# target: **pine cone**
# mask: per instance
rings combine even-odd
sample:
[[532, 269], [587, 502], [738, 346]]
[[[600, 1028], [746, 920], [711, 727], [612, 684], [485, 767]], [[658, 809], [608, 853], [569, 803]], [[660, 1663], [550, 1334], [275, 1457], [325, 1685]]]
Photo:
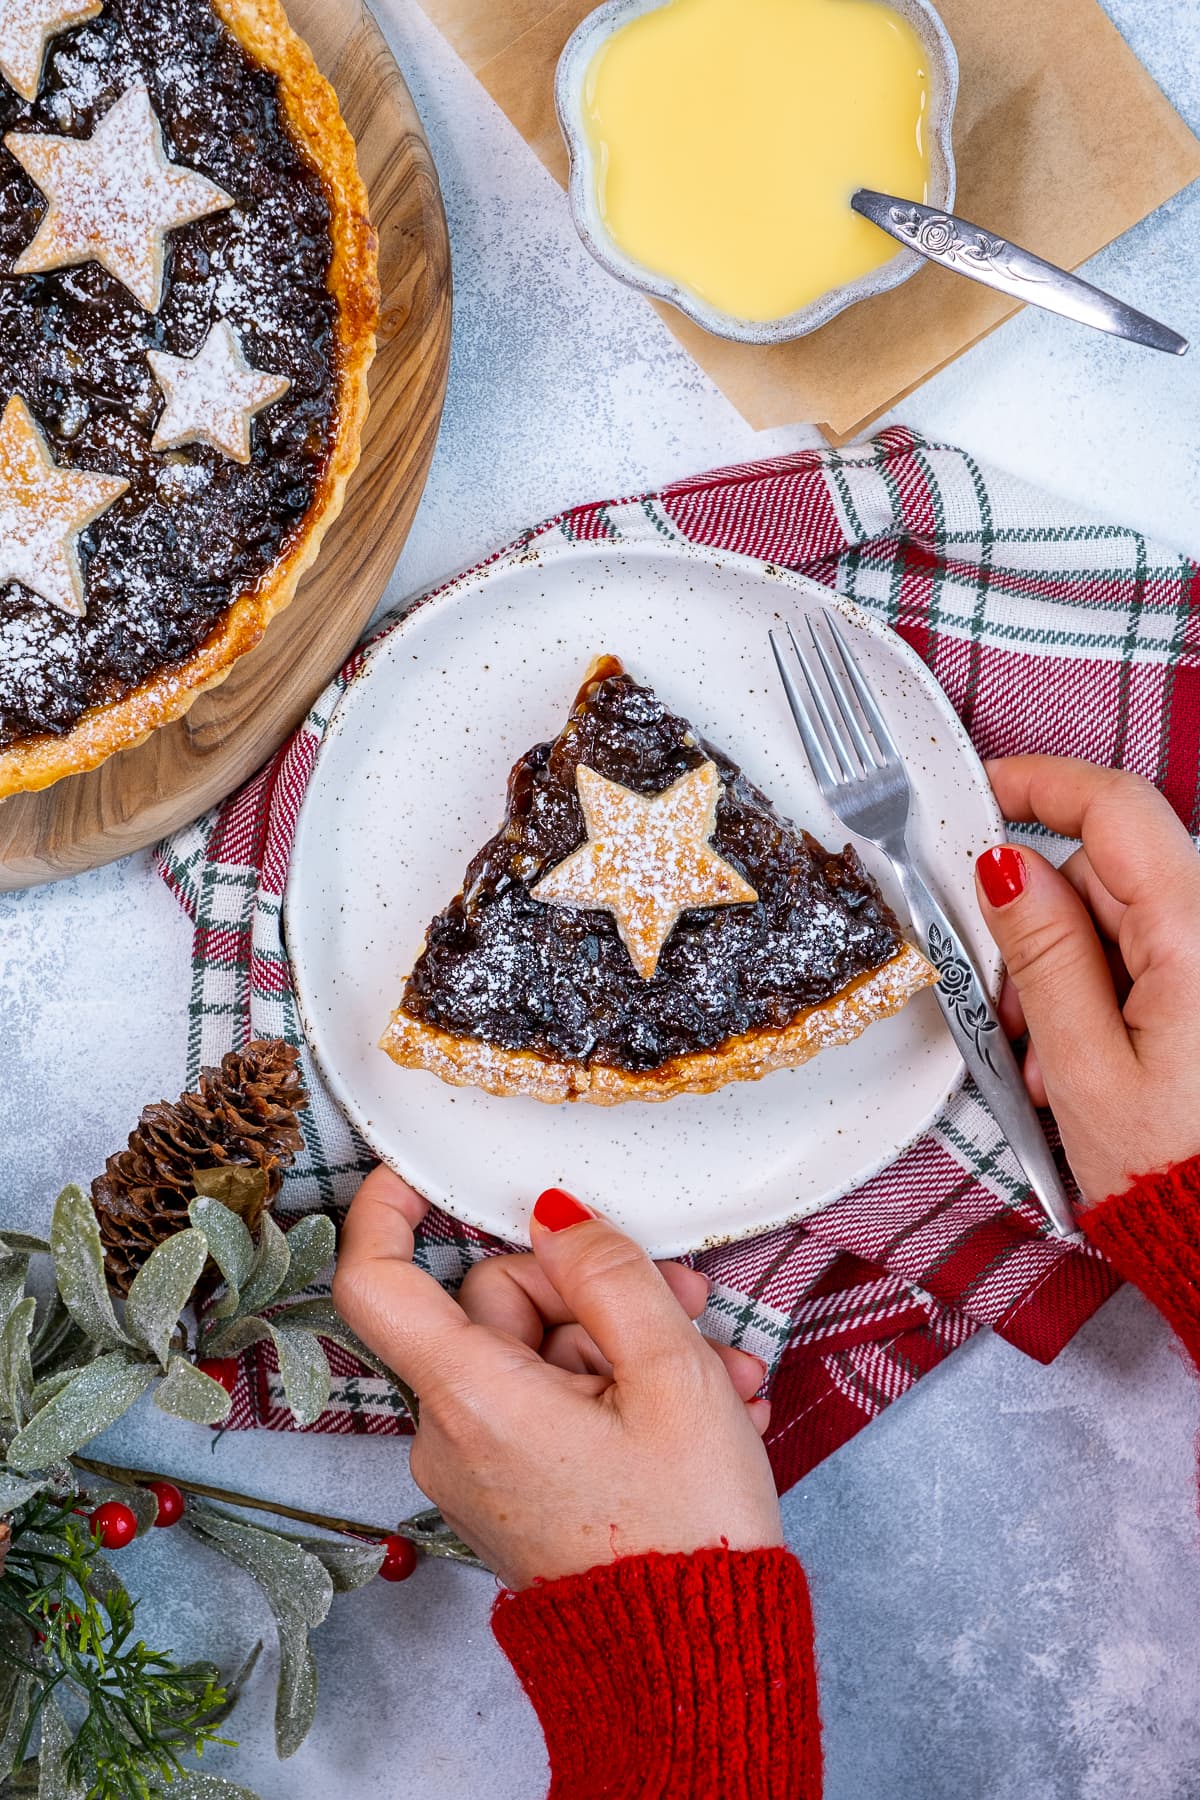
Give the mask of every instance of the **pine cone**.
[[262, 1190], [242, 1216], [253, 1233], [279, 1193], [283, 1171], [304, 1143], [296, 1114], [309, 1103], [298, 1066], [299, 1051], [281, 1040], [255, 1041], [223, 1058], [220, 1069], [202, 1069], [198, 1091], [184, 1093], [176, 1103], [159, 1102], [146, 1107], [126, 1149], [108, 1158], [105, 1174], [93, 1181], [91, 1199], [99, 1222], [109, 1285], [123, 1296], [150, 1253], [166, 1238], [189, 1226], [187, 1207], [196, 1194], [197, 1171], [230, 1168], [263, 1172]]

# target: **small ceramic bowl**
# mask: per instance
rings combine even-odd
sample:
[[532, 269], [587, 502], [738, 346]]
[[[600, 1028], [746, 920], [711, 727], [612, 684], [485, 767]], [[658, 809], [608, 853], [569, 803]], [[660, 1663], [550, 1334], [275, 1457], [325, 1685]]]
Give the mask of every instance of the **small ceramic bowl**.
[[[555, 97], [559, 121], [570, 155], [569, 199], [575, 223], [587, 248], [611, 275], [649, 295], [667, 301], [711, 334], [756, 345], [797, 340], [824, 324], [853, 303], [886, 292], [908, 279], [925, 260], [913, 251], [901, 248], [885, 263], [850, 282], [834, 288], [784, 318], [763, 321], [738, 318], [707, 304], [701, 297], [628, 257], [607, 232], [598, 201], [595, 163], [585, 124], [584, 96], [587, 71], [600, 45], [633, 19], [661, 7], [666, 0], [608, 0], [584, 19], [564, 48], [557, 67]], [[931, 104], [928, 122], [930, 153], [928, 204], [949, 212], [956, 192], [951, 130], [958, 83], [958, 58], [943, 22], [928, 0], [885, 0], [888, 5], [914, 28], [929, 58]]]

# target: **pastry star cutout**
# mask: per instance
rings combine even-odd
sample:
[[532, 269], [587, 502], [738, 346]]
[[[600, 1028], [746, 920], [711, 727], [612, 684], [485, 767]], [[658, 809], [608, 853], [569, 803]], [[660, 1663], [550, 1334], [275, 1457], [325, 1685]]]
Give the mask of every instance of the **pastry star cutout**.
[[50, 39], [62, 31], [99, 15], [103, 0], [4, 0], [0, 12], [0, 74], [28, 102], [36, 98], [40, 84], [46, 46]]
[[708, 761], [656, 796], [641, 796], [580, 764], [575, 781], [588, 832], [588, 840], [531, 889], [532, 898], [545, 903], [611, 911], [637, 973], [647, 980], [653, 976], [664, 945], [680, 915], [688, 909], [754, 902], [758, 893], [710, 846], [721, 782], [715, 764]]
[[206, 443], [232, 459], [247, 465], [251, 457], [251, 422], [256, 414], [284, 395], [292, 385], [289, 379], [252, 368], [246, 361], [236, 335], [226, 319], [216, 322], [194, 359], [181, 359], [165, 352], [149, 351], [147, 356], [166, 401], [152, 441], [153, 449], [164, 450], [195, 442]]
[[47, 134], [9, 133], [3, 142], [50, 201], [37, 234], [13, 266], [15, 274], [38, 273], [95, 260], [123, 284], [149, 313], [157, 313], [163, 296], [164, 240], [168, 232], [234, 205], [232, 198], [206, 177], [167, 159], [161, 127], [144, 84], [135, 84], [112, 106], [89, 139], [74, 139]]
[[79, 534], [125, 493], [130, 483], [120, 478], [60, 468], [52, 461], [46, 441], [23, 400], [14, 394], [0, 419], [0, 584], [16, 580], [46, 602], [73, 616], [82, 617], [86, 609], [77, 542]]

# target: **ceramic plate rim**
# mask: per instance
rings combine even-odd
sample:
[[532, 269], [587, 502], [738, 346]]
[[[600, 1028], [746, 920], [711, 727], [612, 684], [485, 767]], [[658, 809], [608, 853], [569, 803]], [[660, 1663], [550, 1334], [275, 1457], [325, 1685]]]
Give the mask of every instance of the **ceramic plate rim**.
[[[438, 612], [486, 591], [493, 581], [535, 557], [540, 562], [671, 555], [721, 568], [740, 568], [756, 578], [837, 607], [847, 620], [888, 645], [926, 690], [950, 731], [956, 748], [992, 817], [997, 842], [1004, 838], [1006, 826], [976, 749], [936, 677], [907, 642], [852, 599], [788, 568], [743, 553], [657, 537], [620, 540], [565, 540], [557, 537], [516, 544], [404, 603], [394, 624], [387, 626], [366, 646], [366, 656], [391, 655]], [[356, 678], [340, 695], [316, 754], [296, 822], [282, 909], [284, 945], [306, 1044], [335, 1103], [372, 1154], [420, 1191], [431, 1183], [412, 1181], [393, 1148], [385, 1150], [325, 1047], [309, 997], [303, 959], [292, 946], [300, 940], [295, 911], [305, 832], [316, 810], [317, 778], [322, 756], [341, 733], [368, 684]], [[705, 1236], [701, 1242], [676, 1240], [650, 1247], [658, 1259], [689, 1255], [778, 1230], [818, 1214], [869, 1181], [900, 1158], [927, 1133], [965, 1083], [967, 1071], [961, 1059], [940, 1097], [905, 1136], [876, 1158], [856, 1169], [851, 1180], [836, 1180], [797, 1210]], [[425, 1196], [449, 1216], [495, 1239], [496, 1225], [435, 1193]], [[991, 945], [983, 970], [993, 1002], [999, 991], [1001, 967], [1000, 951]]]

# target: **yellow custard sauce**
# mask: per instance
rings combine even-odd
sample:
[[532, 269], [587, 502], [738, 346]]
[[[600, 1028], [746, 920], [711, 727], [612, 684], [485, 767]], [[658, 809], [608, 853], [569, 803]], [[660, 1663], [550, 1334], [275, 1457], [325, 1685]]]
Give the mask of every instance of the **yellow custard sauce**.
[[740, 320], [777, 320], [891, 259], [897, 246], [849, 207], [850, 194], [863, 185], [919, 201], [927, 198], [928, 156], [925, 128], [929, 97], [928, 57], [913, 27], [879, 0], [671, 0], [620, 28], [597, 50], [585, 75], [584, 114], [597, 168], [597, 200], [609, 235], [626, 256]]

